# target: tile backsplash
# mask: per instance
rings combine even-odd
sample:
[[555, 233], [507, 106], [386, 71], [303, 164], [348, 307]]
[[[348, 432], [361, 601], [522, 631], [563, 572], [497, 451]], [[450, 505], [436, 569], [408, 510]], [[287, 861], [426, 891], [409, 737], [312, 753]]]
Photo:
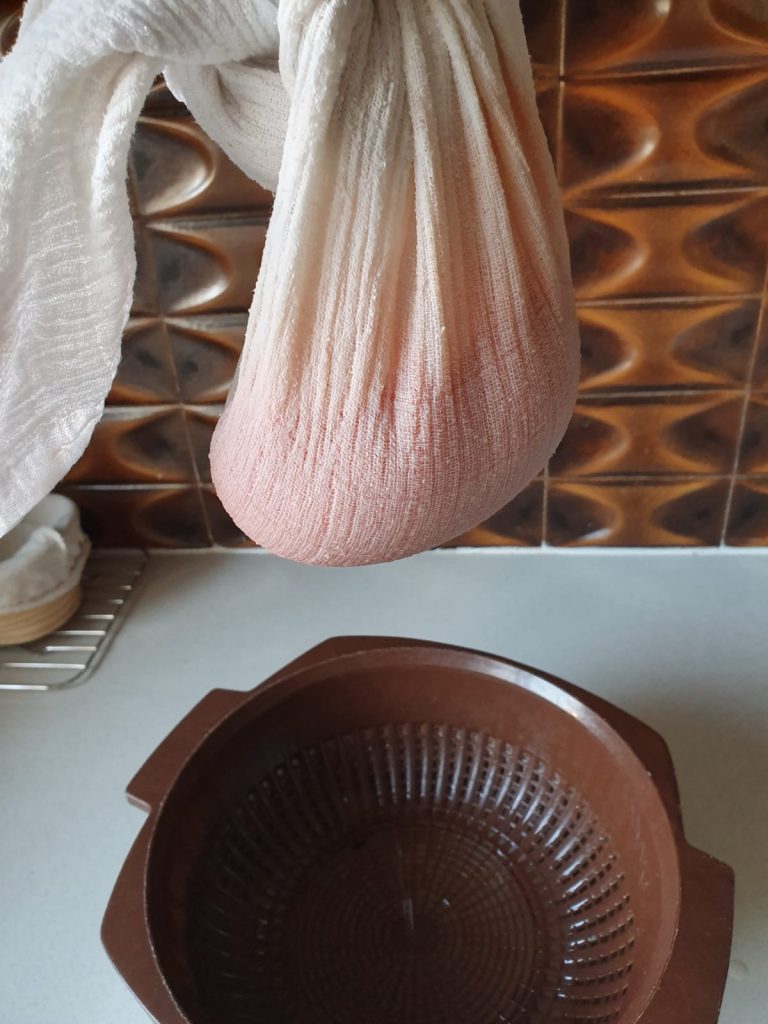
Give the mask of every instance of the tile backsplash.
[[[581, 396], [568, 433], [545, 473], [497, 515], [453, 543], [475, 545], [768, 545], [768, 313], [765, 306], [768, 259], [768, 5], [745, 0], [523, 0], [542, 116], [562, 189], [579, 311], [583, 352]], [[273, 198], [233, 167], [159, 81], [149, 96], [134, 139], [128, 173], [139, 260], [133, 310], [124, 338], [121, 366], [89, 449], [61, 486], [81, 504], [86, 527], [98, 544], [185, 547], [240, 546], [246, 543], [215, 497], [210, 481], [207, 447], [235, 371]], [[11, 45], [19, 5], [0, 3], [0, 44]]]

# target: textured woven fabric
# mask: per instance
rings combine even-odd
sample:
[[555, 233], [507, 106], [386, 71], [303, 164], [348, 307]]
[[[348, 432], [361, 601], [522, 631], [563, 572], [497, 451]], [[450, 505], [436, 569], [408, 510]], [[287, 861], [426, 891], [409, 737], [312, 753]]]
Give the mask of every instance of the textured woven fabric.
[[277, 193], [236, 383], [214, 436], [210, 462], [217, 491], [234, 519], [253, 540], [290, 558], [326, 564], [357, 564], [392, 559], [436, 545], [472, 526], [507, 502], [542, 468], [564, 432], [575, 394], [578, 348], [565, 238], [554, 175], [538, 117], [521, 19], [516, 0], [280, 0], [122, 0], [31, 0], [16, 47], [0, 69], [0, 532], [9, 529], [70, 467], [86, 446], [116, 368], [135, 267], [124, 180], [130, 133], [153, 76], [160, 71], [210, 134], [246, 172]]

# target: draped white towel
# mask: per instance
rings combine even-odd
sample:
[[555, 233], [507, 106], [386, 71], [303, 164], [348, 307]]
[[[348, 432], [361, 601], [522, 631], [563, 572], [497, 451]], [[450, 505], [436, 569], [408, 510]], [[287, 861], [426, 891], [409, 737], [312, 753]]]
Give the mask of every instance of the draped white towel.
[[201, 125], [244, 171], [277, 193], [240, 365], [211, 449], [213, 479], [224, 506], [250, 538], [289, 558], [324, 564], [360, 564], [397, 558], [446, 541], [502, 507], [542, 469], [564, 432], [574, 400], [578, 369], [578, 342], [566, 243], [555, 178], [537, 111], [518, 0], [109, 0], [28, 0], [18, 42], [0, 66], [0, 535], [10, 529], [73, 465], [89, 441], [117, 366], [136, 268], [125, 180], [130, 136], [153, 77], [161, 72]]

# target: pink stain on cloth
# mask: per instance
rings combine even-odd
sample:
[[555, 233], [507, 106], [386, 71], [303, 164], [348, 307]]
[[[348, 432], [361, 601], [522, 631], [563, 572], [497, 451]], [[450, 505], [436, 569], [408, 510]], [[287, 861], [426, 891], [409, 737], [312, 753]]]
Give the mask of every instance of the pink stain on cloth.
[[118, 360], [135, 268], [124, 180], [129, 137], [152, 78], [160, 70], [209, 133], [249, 175], [277, 192], [237, 376], [211, 446], [211, 467], [217, 492], [236, 523], [256, 542], [285, 557], [318, 564], [355, 565], [396, 559], [447, 541], [502, 507], [542, 469], [564, 433], [574, 402], [578, 373], [578, 340], [564, 229], [555, 177], [538, 116], [521, 18], [516, 0], [280, 0], [116, 1], [105, 12], [97, 0], [30, 0], [17, 47], [0, 66], [0, 303], [0, 534], [11, 527], [79, 458], [99, 417]]

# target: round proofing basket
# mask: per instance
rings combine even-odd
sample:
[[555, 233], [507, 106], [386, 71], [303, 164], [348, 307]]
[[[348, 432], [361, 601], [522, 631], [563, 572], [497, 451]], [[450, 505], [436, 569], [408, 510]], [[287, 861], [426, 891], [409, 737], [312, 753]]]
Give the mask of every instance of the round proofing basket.
[[213, 690], [162, 744], [129, 786], [129, 797], [150, 812], [115, 888], [104, 922], [103, 939], [110, 956], [150, 1014], [161, 1024], [518, 1024], [637, 1024], [706, 1024], [717, 1020], [730, 947], [732, 880], [730, 869], [684, 843], [672, 763], [662, 739], [638, 721], [583, 691], [508, 661], [461, 649], [405, 640], [348, 638], [324, 643], [248, 694]]

